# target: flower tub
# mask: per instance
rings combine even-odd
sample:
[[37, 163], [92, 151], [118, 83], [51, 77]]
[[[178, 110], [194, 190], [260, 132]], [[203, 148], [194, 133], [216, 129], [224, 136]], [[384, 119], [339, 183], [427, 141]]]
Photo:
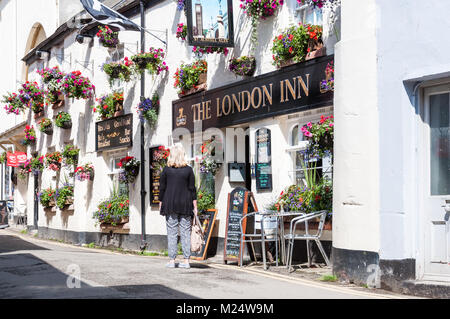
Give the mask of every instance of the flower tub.
[[70, 129], [72, 126], [72, 122], [70, 114], [66, 112], [59, 112], [56, 117], [55, 121], [55, 125], [63, 129]]
[[99, 115], [101, 120], [106, 120], [106, 119], [118, 116], [123, 115], [123, 108], [124, 96], [122, 92], [113, 92], [113, 93], [105, 95], [95, 100], [99, 103], [93, 107], [93, 112]]
[[65, 183], [63, 187], [56, 190], [55, 196], [56, 200], [56, 205], [60, 210], [64, 210], [65, 209], [69, 206], [73, 204], [74, 200], [73, 198], [74, 194], [74, 190], [73, 185], [71, 185], [67, 183]]
[[204, 60], [198, 60], [191, 64], [182, 64], [177, 70], [174, 76], [175, 81], [174, 83], [174, 87], [179, 89], [178, 95], [181, 97], [195, 93], [202, 90], [206, 90], [207, 70], [207, 62]]
[[127, 232], [130, 230], [126, 227], [124, 227], [129, 221], [129, 199], [127, 195], [121, 195], [116, 191], [114, 191], [110, 198], [103, 201], [98, 205], [97, 210], [92, 217], [100, 224], [101, 231], [108, 232], [112, 231], [115, 232], [119, 232], [123, 231]]
[[55, 196], [56, 192], [56, 190], [55, 190], [50, 187], [40, 192], [38, 196], [41, 204], [44, 208], [44, 209], [48, 209], [53, 207], [56, 206]]

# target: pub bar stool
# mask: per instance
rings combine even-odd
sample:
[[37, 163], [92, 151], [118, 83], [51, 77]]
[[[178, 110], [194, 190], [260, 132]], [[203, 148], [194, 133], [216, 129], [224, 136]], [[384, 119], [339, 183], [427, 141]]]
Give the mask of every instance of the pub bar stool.
[[[242, 267], [243, 263], [243, 256], [245, 248], [245, 243], [251, 243], [254, 256], [256, 257], [255, 251], [252, 243], [261, 243], [261, 248], [263, 259], [264, 269], [267, 270], [266, 260], [266, 256], [265, 243], [268, 242], [274, 241], [275, 243], [276, 266], [278, 266], [278, 242], [279, 238], [278, 229], [278, 218], [275, 226], [269, 228], [275, 230], [275, 233], [268, 233], [264, 226], [264, 215], [268, 215], [261, 212], [255, 212], [247, 214], [240, 219], [240, 233], [242, 250], [240, 254], [239, 266]], [[255, 216], [255, 226], [253, 229], [253, 233], [245, 234], [243, 232], [243, 223], [245, 219], [252, 216]], [[259, 233], [255, 232], [258, 230], [262, 231]], [[258, 222], [261, 225], [258, 228]]]
[[[287, 269], [290, 270], [292, 265], [293, 249], [295, 240], [306, 240], [307, 253], [308, 259], [308, 265], [311, 266], [311, 256], [310, 252], [309, 241], [312, 240], [316, 243], [324, 259], [327, 266], [330, 266], [330, 262], [326, 254], [320, 241], [320, 238], [322, 235], [326, 217], [328, 212], [326, 211], [318, 211], [300, 216], [293, 219], [290, 224], [290, 232], [283, 237], [288, 241], [287, 258]], [[316, 234], [310, 234], [308, 228], [308, 221], [309, 221], [318, 217], [320, 218], [318, 229]], [[298, 224], [305, 223], [305, 235], [295, 234], [295, 232]]]

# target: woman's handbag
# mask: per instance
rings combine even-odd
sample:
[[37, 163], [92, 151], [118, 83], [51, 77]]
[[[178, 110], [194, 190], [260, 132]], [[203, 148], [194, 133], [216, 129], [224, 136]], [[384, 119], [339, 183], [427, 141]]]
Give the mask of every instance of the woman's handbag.
[[203, 230], [201, 226], [201, 224], [197, 215], [195, 215], [193, 219], [193, 223], [191, 235], [191, 252], [199, 252], [201, 249], [204, 243], [204, 235]]

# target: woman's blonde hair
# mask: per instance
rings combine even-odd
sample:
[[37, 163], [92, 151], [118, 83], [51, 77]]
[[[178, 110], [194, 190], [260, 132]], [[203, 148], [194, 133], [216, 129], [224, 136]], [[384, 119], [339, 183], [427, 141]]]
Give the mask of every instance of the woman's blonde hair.
[[169, 154], [167, 165], [170, 167], [174, 167], [178, 168], [188, 166], [187, 162], [185, 158], [185, 151], [184, 147], [180, 144], [175, 144], [170, 150], [170, 156]]

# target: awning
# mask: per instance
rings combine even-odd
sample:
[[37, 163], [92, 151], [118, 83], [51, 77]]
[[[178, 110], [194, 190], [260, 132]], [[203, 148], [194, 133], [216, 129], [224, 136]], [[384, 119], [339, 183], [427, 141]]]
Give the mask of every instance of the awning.
[[7, 130], [0, 134], [0, 145], [3, 149], [7, 145], [11, 145], [11, 144], [15, 146], [16, 150], [26, 152], [26, 146], [21, 144], [21, 140], [25, 139], [25, 134], [24, 130], [27, 124], [25, 120], [17, 125]]

